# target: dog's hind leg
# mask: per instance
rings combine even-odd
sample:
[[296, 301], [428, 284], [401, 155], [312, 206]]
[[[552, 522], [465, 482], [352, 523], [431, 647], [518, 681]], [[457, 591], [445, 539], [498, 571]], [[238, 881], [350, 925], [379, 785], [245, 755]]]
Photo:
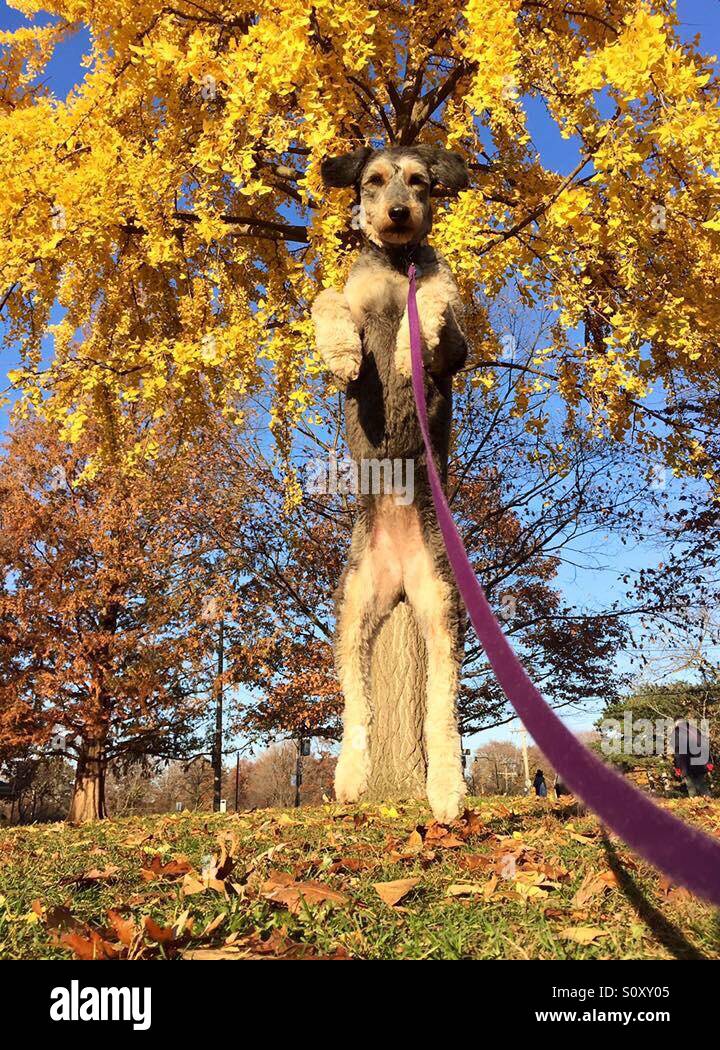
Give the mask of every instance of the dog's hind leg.
[[401, 575], [399, 567], [382, 547], [372, 546], [366, 533], [364, 523], [360, 522], [353, 539], [351, 560], [339, 593], [338, 602], [335, 653], [338, 673], [345, 700], [341, 751], [335, 773], [335, 790], [338, 801], [348, 803], [357, 800], [366, 790], [370, 770], [369, 733], [371, 714], [369, 703], [369, 671], [372, 640], [382, 620], [395, 606], [401, 591]]
[[424, 730], [428, 761], [427, 782], [427, 795], [434, 817], [445, 824], [453, 820], [460, 814], [466, 788], [462, 767], [461, 744], [457, 721], [456, 701], [460, 658], [458, 602], [455, 590], [442, 576], [424, 539], [421, 547], [414, 549], [404, 566], [405, 589], [416, 616], [426, 644], [428, 660], [427, 685], [427, 701]]

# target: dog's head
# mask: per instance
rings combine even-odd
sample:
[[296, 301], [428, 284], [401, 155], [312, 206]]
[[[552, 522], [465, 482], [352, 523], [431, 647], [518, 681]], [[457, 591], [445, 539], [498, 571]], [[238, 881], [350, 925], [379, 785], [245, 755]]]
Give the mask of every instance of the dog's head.
[[418, 243], [426, 237], [432, 225], [431, 190], [439, 183], [449, 190], [457, 192], [468, 185], [467, 169], [462, 156], [438, 146], [421, 145], [413, 147], [394, 147], [377, 151], [364, 147], [342, 156], [324, 159], [320, 168], [325, 186], [338, 187], [355, 186], [359, 193], [361, 227], [370, 240], [379, 245], [391, 247]]

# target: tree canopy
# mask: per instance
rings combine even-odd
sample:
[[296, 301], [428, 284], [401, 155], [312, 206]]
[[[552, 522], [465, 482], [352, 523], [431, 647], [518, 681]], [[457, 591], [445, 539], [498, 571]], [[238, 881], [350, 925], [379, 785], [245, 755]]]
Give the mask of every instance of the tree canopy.
[[[467, 302], [476, 380], [491, 399], [500, 369], [522, 368], [516, 407], [525, 413], [529, 392], [545, 391], [547, 406], [527, 417], [527, 426], [542, 431], [552, 396], [615, 436], [638, 435], [678, 470], [713, 474], [702, 440], [715, 421], [715, 335], [720, 319], [720, 147], [719, 82], [697, 42], [683, 42], [670, 0], [422, 0], [380, 0], [365, 7], [346, 0], [318, 0], [312, 5], [286, 0], [179, 0], [171, 6], [152, 0], [43, 0], [52, 21], [41, 25], [38, 0], [14, 0], [34, 23], [1, 35], [0, 86], [0, 292], [7, 342], [22, 347], [23, 363], [11, 376], [26, 398], [60, 421], [71, 439], [98, 416], [111, 432], [127, 402], [144, 401], [160, 428], [169, 403], [181, 400], [196, 414], [213, 405], [234, 418], [244, 396], [261, 388], [272, 393], [271, 422], [281, 448], [287, 451], [300, 416], [313, 414], [317, 369], [306, 308], [321, 285], [341, 282], [355, 246], [351, 191], [327, 194], [320, 182], [321, 159], [361, 143], [441, 141], [468, 159], [473, 183], [454, 200], [438, 198], [433, 239], [450, 261]], [[529, 364], [514, 362], [487, 315], [512, 274], [524, 301], [553, 311], [554, 331]], [[51, 96], [41, 77], [55, 47], [84, 26], [91, 37], [83, 78], [65, 100]], [[557, 133], [577, 148], [577, 164], [565, 174], [546, 165], [532, 138], [528, 111], [539, 103]]]

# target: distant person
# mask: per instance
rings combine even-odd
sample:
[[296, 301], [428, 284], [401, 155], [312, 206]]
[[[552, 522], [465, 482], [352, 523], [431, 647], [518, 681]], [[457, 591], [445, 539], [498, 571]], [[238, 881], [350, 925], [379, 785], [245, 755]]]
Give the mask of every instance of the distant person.
[[691, 718], [682, 718], [675, 723], [673, 746], [675, 774], [681, 779], [686, 788], [689, 797], [702, 797], [710, 794], [709, 774], [714, 768], [710, 758], [709, 743], [708, 738]]
[[533, 786], [537, 797], [547, 797], [548, 791], [543, 771], [539, 768], [536, 772], [533, 782]]

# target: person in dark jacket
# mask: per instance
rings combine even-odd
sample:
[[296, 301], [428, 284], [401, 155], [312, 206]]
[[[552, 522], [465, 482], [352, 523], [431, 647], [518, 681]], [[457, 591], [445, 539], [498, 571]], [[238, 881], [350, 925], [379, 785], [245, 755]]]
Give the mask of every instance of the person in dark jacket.
[[533, 782], [533, 786], [537, 797], [546, 797], [548, 792], [547, 785], [545, 780], [543, 771], [539, 768], [536, 772]]
[[675, 725], [673, 746], [675, 774], [683, 781], [689, 797], [709, 796], [710, 790], [708, 774], [712, 771], [713, 765], [710, 759], [709, 743], [706, 737], [692, 719], [684, 718], [678, 720]]

